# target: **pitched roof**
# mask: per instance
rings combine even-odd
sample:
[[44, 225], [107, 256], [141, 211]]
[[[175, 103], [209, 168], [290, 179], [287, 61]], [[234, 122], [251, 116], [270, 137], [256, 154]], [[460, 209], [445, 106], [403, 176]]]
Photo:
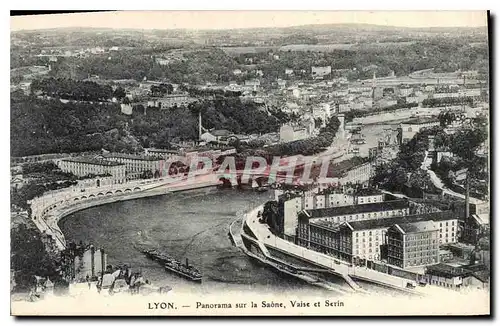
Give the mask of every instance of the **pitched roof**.
[[362, 204], [345, 206], [328, 208], [316, 209], [307, 210], [308, 214], [313, 218], [329, 217], [346, 215], [351, 214], [365, 213], [385, 211], [395, 210], [399, 209], [403, 209], [409, 207], [409, 202], [405, 199], [400, 200], [396, 200], [373, 203]]
[[[403, 216], [380, 219], [374, 219], [357, 221], [345, 222], [354, 231], [377, 229], [383, 229], [388, 228], [396, 224], [402, 229], [399, 225], [410, 223], [416, 223], [424, 221], [432, 221], [436, 222], [454, 219], [458, 219], [458, 217], [454, 216], [452, 211], [446, 211], [442, 212], [438, 212]], [[311, 220], [310, 223], [315, 225], [334, 230], [341, 224], [338, 223], [319, 220]], [[310, 218], [304, 214], [308, 211], [303, 211], [302, 218]]]
[[413, 222], [401, 224], [396, 224], [403, 232], [404, 233], [415, 233], [429, 231], [433, 231], [437, 230], [437, 228], [433, 221], [422, 221], [418, 222]]
[[218, 130], [214, 130], [210, 131], [211, 134], [217, 137], [224, 136], [228, 136], [233, 134], [229, 131], [224, 129], [220, 129]]

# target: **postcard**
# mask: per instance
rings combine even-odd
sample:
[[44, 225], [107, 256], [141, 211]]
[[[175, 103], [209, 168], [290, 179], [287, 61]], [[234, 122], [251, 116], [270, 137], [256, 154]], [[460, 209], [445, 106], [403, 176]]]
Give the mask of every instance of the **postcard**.
[[11, 16], [10, 134], [11, 202], [11, 315], [20, 316], [347, 316], [490, 315], [490, 97], [488, 11], [385, 12], [381, 11], [117, 11], [105, 12]]

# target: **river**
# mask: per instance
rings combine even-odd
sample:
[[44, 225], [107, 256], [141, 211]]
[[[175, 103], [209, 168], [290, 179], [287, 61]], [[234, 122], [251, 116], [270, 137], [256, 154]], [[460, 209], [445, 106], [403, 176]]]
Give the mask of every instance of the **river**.
[[[68, 240], [77, 242], [81, 241], [105, 248], [108, 255], [108, 264], [127, 264], [134, 269], [141, 269], [145, 276], [154, 284], [159, 286], [168, 285], [174, 288], [174, 292], [194, 292], [205, 294], [228, 292], [297, 294], [305, 289], [309, 295], [324, 295], [333, 296], [332, 292], [312, 286], [297, 279], [280, 274], [268, 267], [258, 264], [232, 245], [228, 235], [230, 223], [236, 219], [237, 214], [250, 209], [271, 199], [272, 192], [260, 193], [230, 189], [226, 190], [209, 189], [211, 190], [199, 190], [114, 203], [91, 208], [69, 215], [58, 224]], [[148, 259], [136, 249], [134, 245], [163, 249], [178, 259], [188, 258], [190, 263], [202, 271], [204, 279], [202, 284], [193, 283], [166, 272], [159, 264]]]

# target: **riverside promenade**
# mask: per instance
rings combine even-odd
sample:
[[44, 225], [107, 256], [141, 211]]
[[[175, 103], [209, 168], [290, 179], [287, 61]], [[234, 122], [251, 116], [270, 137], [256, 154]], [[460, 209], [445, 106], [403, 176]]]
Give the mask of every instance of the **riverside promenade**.
[[64, 236], [57, 223], [66, 216], [78, 211], [97, 206], [120, 201], [124, 201], [147, 197], [165, 195], [182, 191], [212, 187], [218, 186], [219, 182], [217, 176], [212, 174], [205, 175], [200, 175], [190, 179], [156, 179], [142, 180], [119, 184], [101, 187], [91, 187], [87, 188], [73, 187], [47, 193], [30, 201], [32, 213], [31, 218], [41, 233], [45, 233], [53, 237], [59, 250], [64, 250], [66, 247], [66, 241]]
[[[258, 212], [263, 210], [262, 204], [246, 214], [243, 225], [248, 227], [252, 234], [251, 236], [247, 235], [244, 230], [241, 233], [241, 237], [250, 241], [259, 247], [261, 253], [257, 255], [245, 248], [244, 251], [248, 256], [259, 256], [260, 260], [265, 263], [272, 266], [269, 262], [275, 259], [267, 248], [284, 253], [291, 258], [289, 260], [300, 260], [311, 264], [319, 268], [323, 268], [332, 274], [343, 278], [346, 282], [354, 291], [365, 292], [354, 280], [359, 280], [417, 295], [434, 295], [437, 293], [449, 292], [450, 290], [428, 285], [424, 286], [415, 285], [415, 281], [376, 271], [368, 268], [355, 266], [328, 255], [305, 248], [275, 236], [270, 230], [268, 224], [259, 223]], [[295, 273], [290, 275], [298, 276]], [[408, 284], [412, 284], [409, 288]]]

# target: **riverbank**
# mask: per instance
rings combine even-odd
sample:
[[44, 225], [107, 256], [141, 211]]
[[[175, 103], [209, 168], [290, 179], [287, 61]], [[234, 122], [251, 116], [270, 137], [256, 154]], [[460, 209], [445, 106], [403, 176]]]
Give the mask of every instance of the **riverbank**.
[[[268, 226], [259, 222], [257, 216], [259, 211], [263, 209], [263, 206], [259, 206], [247, 213], [245, 219], [242, 235], [243, 241], [247, 251], [253, 254], [248, 256], [257, 256], [265, 263], [273, 267], [274, 264], [269, 262], [275, 260], [274, 255], [269, 251], [278, 252], [283, 256], [282, 260], [293, 262], [304, 262], [316, 268], [323, 269], [336, 276], [341, 277], [356, 291], [365, 292], [354, 279], [369, 282], [380, 286], [394, 289], [404, 293], [419, 295], [438, 295], [449, 294], [451, 290], [429, 285], [425, 286], [417, 286], [415, 281], [380, 272], [364, 267], [358, 267], [328, 255], [324, 254], [299, 246], [275, 236], [270, 230]], [[295, 268], [293, 275], [301, 269]], [[413, 284], [409, 288], [408, 284]]]
[[127, 184], [121, 185], [122, 190], [109, 191], [104, 196], [104, 190], [95, 187], [94, 192], [101, 191], [94, 197], [89, 196], [90, 191], [87, 189], [85, 197], [80, 193], [76, 193], [72, 190], [68, 190], [68, 194], [58, 193], [60, 200], [56, 201], [47, 201], [47, 206], [54, 208], [49, 210], [44, 207], [37, 207], [36, 211], [43, 212], [40, 216], [34, 215], [32, 219], [40, 231], [52, 236], [56, 243], [58, 249], [63, 250], [66, 248], [66, 240], [63, 233], [60, 229], [58, 223], [67, 216], [73, 213], [93, 207], [117, 202], [164, 195], [179, 192], [197, 189], [215, 187], [219, 184], [214, 178], [206, 179], [187, 181], [170, 184], [164, 182], [152, 183], [147, 186], [142, 188], [137, 187], [132, 191], [127, 192], [128, 187], [133, 188]]

